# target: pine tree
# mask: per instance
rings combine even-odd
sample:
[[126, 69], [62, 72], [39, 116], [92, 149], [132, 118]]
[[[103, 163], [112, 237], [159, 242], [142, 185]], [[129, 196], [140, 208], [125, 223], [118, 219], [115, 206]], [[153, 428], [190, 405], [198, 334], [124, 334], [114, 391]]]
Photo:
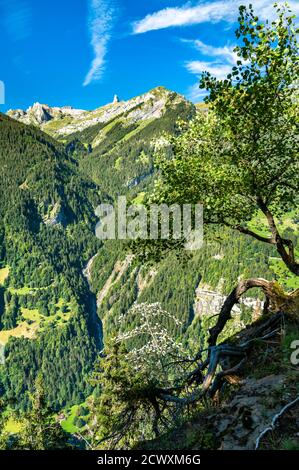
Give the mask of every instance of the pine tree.
[[58, 421], [56, 421], [53, 411], [47, 406], [45, 396], [42, 377], [39, 375], [36, 380], [35, 391], [32, 397], [32, 409], [27, 413], [22, 421], [22, 427], [15, 445], [17, 449], [32, 450], [45, 450], [62, 449], [68, 447], [68, 435], [61, 427]]

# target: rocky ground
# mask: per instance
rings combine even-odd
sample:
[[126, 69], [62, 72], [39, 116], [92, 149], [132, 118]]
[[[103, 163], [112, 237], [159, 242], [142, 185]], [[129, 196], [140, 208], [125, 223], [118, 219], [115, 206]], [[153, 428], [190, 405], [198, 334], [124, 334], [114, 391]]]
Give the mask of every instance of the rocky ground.
[[[275, 449], [299, 449], [299, 367], [292, 364], [290, 360], [291, 350], [290, 345], [294, 339], [299, 336], [299, 325], [297, 320], [286, 318], [285, 328], [278, 332], [276, 336], [264, 341], [257, 340], [248, 357], [245, 367], [239, 376], [230, 376], [221, 393], [206, 405], [194, 418], [160, 438], [140, 445], [140, 448], [155, 449], [201, 450], [206, 449], [234, 450]], [[250, 327], [243, 331], [244, 336], [250, 332]], [[271, 428], [266, 434], [262, 434], [267, 428]], [[294, 404], [286, 409], [290, 403]], [[274, 419], [275, 425], [271, 427]], [[281, 413], [283, 409], [287, 410]]]

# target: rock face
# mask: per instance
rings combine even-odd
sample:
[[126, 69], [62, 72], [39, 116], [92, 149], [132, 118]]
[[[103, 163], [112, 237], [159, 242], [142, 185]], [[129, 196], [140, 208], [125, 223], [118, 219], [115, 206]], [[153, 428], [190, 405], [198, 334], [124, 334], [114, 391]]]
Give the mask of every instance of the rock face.
[[80, 115], [86, 111], [71, 108], [67, 106], [63, 107], [54, 107], [52, 108], [46, 104], [42, 104], [37, 102], [30, 107], [26, 110], [9, 110], [7, 113], [10, 117], [26, 124], [31, 124], [35, 125], [40, 126], [47, 123], [52, 120], [57, 119], [62, 119], [67, 116], [71, 117], [75, 117]]
[[47, 225], [53, 226], [60, 225], [66, 225], [66, 216], [63, 208], [60, 203], [55, 203], [53, 207], [51, 209], [48, 215], [44, 217], [44, 223]]
[[[195, 313], [201, 317], [214, 315], [219, 312], [223, 304], [226, 299], [225, 295], [221, 294], [221, 284], [216, 291], [212, 290], [209, 286], [203, 286], [199, 285], [196, 290], [196, 296], [194, 308]], [[261, 300], [254, 298], [245, 297], [240, 300], [240, 303], [234, 306], [232, 310], [233, 317], [239, 317], [242, 313], [242, 306], [252, 309], [253, 313], [257, 317], [261, 314], [264, 304]], [[244, 328], [246, 324], [240, 323], [239, 327]]]
[[44, 106], [39, 103], [35, 103], [32, 108], [29, 108], [29, 114], [30, 112], [38, 124], [43, 124], [41, 123], [47, 122], [52, 119], [52, 117], [50, 113], [50, 109]]
[[213, 422], [213, 426], [216, 430], [216, 436], [221, 440], [221, 450], [254, 450], [258, 436], [270, 425], [273, 418], [283, 407], [290, 399], [283, 396], [286, 378], [281, 375], [272, 375], [257, 379], [247, 379], [234, 397], [231, 402], [224, 406], [220, 413], [210, 418]]

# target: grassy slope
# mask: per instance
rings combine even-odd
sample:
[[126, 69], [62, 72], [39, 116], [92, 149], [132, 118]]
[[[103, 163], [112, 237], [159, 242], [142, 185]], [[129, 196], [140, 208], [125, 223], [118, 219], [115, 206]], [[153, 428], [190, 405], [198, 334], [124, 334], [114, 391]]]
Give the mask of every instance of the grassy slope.
[[0, 269], [0, 285], [3, 285], [6, 279], [8, 278], [9, 274], [9, 267], [5, 267]]

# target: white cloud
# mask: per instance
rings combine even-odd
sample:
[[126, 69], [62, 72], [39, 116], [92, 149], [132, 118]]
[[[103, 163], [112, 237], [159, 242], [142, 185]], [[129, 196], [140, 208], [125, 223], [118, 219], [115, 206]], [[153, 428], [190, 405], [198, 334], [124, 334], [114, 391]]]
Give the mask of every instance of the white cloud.
[[189, 40], [185, 41], [184, 39], [184, 42], [188, 42], [194, 45], [196, 49], [200, 51], [203, 55], [213, 57], [221, 57], [226, 61], [231, 64], [235, 64], [238, 60], [238, 56], [236, 52], [234, 52], [235, 46], [214, 47], [215, 46], [208, 45], [204, 43], [200, 40], [189, 41]]
[[110, 0], [89, 0], [89, 12], [88, 25], [91, 37], [91, 43], [94, 53], [94, 58], [90, 66], [90, 68], [85, 78], [83, 85], [86, 86], [92, 82], [100, 79], [103, 75], [105, 64], [105, 58], [107, 51], [109, 42], [111, 38], [111, 34], [114, 22], [115, 14], [115, 10]]
[[167, 8], [146, 16], [146, 17], [141, 20], [134, 23], [133, 28], [135, 34], [145, 33], [149, 31], [162, 29], [170, 27], [197, 24], [207, 22], [218, 22], [225, 16], [230, 16], [233, 20], [232, 4], [232, 0], [225, 1], [221, 0], [221, 1], [198, 5], [190, 8], [190, 4], [183, 5], [182, 7], [171, 8]]
[[[181, 40], [184, 42], [190, 44], [196, 48], [202, 55], [214, 60], [209, 61], [203, 60], [195, 60], [186, 62], [185, 67], [190, 73], [195, 74], [199, 78], [203, 72], [208, 72], [213, 76], [220, 80], [225, 79], [231, 71], [233, 65], [235, 65], [238, 58], [237, 54], [234, 51], [234, 47], [230, 46], [216, 47], [206, 44], [200, 40]], [[203, 90], [199, 89], [198, 83], [197, 83], [190, 87], [187, 93], [187, 97], [192, 101], [200, 101], [208, 94]]]
[[222, 47], [217, 47], [206, 44], [200, 40], [183, 40], [182, 41], [195, 47], [202, 55], [214, 60], [209, 61], [203, 60], [195, 60], [186, 62], [185, 67], [191, 73], [200, 76], [205, 70], [218, 79], [224, 79], [231, 72], [232, 66], [236, 64], [238, 57], [234, 50], [234, 46], [230, 46], [226, 45]]
[[187, 98], [188, 99], [193, 102], [201, 102], [208, 94], [208, 92], [199, 88], [199, 84], [197, 83], [193, 85], [187, 90], [186, 96]]
[[195, 61], [189, 61], [191, 62], [187, 62], [186, 67], [189, 72], [194, 74], [199, 75], [204, 72], [209, 72], [218, 79], [224, 79], [231, 71], [231, 66], [220, 62], [219, 63], [215, 62]]
[[[201, 2], [194, 6], [190, 6], [190, 2], [180, 7], [170, 8], [166, 8], [149, 15], [142, 19], [133, 23], [133, 33], [139, 34], [154, 30], [164, 29], [171, 27], [185, 26], [204, 23], [216, 23], [222, 21], [230, 23], [234, 23], [237, 17], [240, 0], [213, 0], [215, 1]], [[271, 18], [274, 12], [273, 6], [274, 0], [249, 0], [242, 2], [246, 4], [252, 3], [257, 13], [263, 18]], [[289, 0], [289, 3], [294, 13], [299, 14], [299, 4], [298, 0]]]

